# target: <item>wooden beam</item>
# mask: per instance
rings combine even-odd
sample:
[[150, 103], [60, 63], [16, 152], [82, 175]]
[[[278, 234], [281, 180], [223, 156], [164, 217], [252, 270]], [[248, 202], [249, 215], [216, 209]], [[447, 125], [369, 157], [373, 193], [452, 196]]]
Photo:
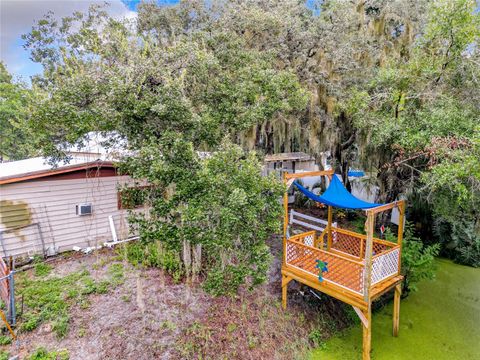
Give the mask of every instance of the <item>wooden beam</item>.
[[394, 297], [393, 314], [393, 336], [397, 337], [398, 336], [399, 328], [400, 310], [401, 290], [401, 284], [397, 284], [395, 287]]
[[363, 332], [363, 346], [362, 359], [365, 360], [370, 360], [371, 346], [371, 334], [372, 330], [371, 317], [371, 303], [369, 303], [367, 308], [363, 313], [369, 326], [367, 328], [366, 326], [362, 324]]
[[321, 176], [331, 176], [334, 174], [334, 170], [323, 170], [321, 171], [315, 171], [298, 173], [294, 173], [288, 174], [290, 173], [285, 173], [286, 175], [286, 179], [294, 179], [306, 177]]
[[399, 200], [401, 201], [397, 201], [390, 203], [378, 206], [378, 207], [371, 208], [367, 211], [370, 211], [374, 213], [375, 214], [388, 210], [393, 209], [391, 208], [397, 207], [400, 202], [404, 200]]
[[287, 192], [288, 190], [292, 185], [295, 180], [296, 179], [290, 179], [286, 181], [286, 182]]
[[354, 306], [352, 306], [352, 307], [357, 314], [361, 321], [363, 326], [367, 328], [369, 327], [369, 324], [367, 319], [362, 311], [358, 308]]
[[290, 277], [297, 281], [317, 290], [333, 297], [350, 305], [358, 307], [360, 309], [364, 310], [367, 308], [367, 304], [363, 300], [360, 295], [355, 295], [349, 291], [333, 284], [325, 282], [320, 283], [315, 276], [307, 274], [299, 270], [289, 267], [282, 267], [282, 275]]
[[393, 289], [396, 285], [401, 283], [403, 280], [403, 276], [398, 276], [398, 275], [388, 279], [382, 280], [381, 282], [373, 286], [372, 285], [370, 296], [371, 301], [375, 300], [387, 292]]

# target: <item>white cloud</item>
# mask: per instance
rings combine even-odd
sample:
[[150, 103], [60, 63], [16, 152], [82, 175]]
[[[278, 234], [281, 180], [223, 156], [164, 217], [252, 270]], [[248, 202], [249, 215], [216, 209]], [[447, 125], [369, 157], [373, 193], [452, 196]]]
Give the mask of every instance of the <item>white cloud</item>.
[[[105, 4], [104, 0], [0, 0], [0, 59], [6, 63], [8, 70], [16, 74], [27, 76], [37, 73], [39, 69], [38, 65], [32, 63], [29, 59], [28, 54], [22, 47], [21, 35], [29, 32], [34, 22], [40, 20], [48, 11], [52, 11], [57, 18], [61, 18], [70, 15], [76, 11], [86, 11], [93, 4]], [[109, 14], [117, 18], [132, 18], [136, 17], [136, 12], [131, 11], [119, 0], [111, 0], [107, 9]]]

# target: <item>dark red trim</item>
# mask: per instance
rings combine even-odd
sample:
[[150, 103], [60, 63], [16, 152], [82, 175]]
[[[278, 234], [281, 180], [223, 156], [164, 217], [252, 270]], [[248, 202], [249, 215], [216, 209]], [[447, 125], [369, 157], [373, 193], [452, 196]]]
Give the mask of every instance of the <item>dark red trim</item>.
[[[45, 170], [29, 173], [19, 176], [8, 177], [0, 180], [0, 185], [28, 181], [58, 180], [65, 179], [75, 179], [91, 177], [114, 176], [119, 175], [113, 163], [105, 161], [97, 161], [76, 165], [72, 165], [50, 170]], [[106, 170], [105, 175], [101, 175], [104, 170]], [[112, 176], [112, 171], [116, 173]]]

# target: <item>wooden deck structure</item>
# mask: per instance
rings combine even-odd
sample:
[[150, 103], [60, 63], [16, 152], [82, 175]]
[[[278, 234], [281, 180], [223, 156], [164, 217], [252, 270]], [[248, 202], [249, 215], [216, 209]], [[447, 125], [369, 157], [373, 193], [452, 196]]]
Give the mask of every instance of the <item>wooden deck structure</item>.
[[[352, 306], [362, 322], [363, 332], [363, 360], [369, 360], [371, 348], [371, 312], [372, 302], [385, 293], [394, 288], [393, 336], [398, 336], [401, 287], [402, 278], [401, 271], [401, 257], [405, 204], [403, 200], [372, 208], [367, 210], [366, 235], [360, 234], [332, 226], [332, 219], [333, 209], [329, 205], [327, 226], [321, 233], [317, 230], [309, 231], [288, 237], [288, 222], [289, 218], [287, 193], [284, 197], [285, 216], [284, 223], [282, 274], [282, 306], [286, 310], [287, 302], [287, 287], [290, 280], [295, 280], [321, 292], [334, 297]], [[375, 214], [395, 208], [396, 206], [400, 212], [397, 243], [374, 238]], [[311, 176], [327, 176], [331, 179], [334, 171], [318, 171], [292, 174], [284, 173], [284, 180], [287, 185], [291, 185], [296, 178]], [[319, 280], [319, 270], [316, 266], [318, 260], [328, 263], [328, 271], [322, 272], [322, 281]]]

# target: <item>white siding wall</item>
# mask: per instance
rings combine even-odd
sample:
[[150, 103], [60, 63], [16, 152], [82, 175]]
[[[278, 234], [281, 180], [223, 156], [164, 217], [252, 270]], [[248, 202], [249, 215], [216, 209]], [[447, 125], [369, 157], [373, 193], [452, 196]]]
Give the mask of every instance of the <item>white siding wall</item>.
[[[52, 180], [29, 182], [24, 182], [0, 185], [0, 200], [22, 201], [27, 203], [31, 213], [31, 223], [36, 225], [26, 227], [16, 232], [3, 232], [3, 246], [0, 244], [0, 253], [4, 256], [29, 255], [42, 252], [42, 245], [39, 230], [43, 235], [45, 249], [52, 247], [62, 251], [71, 250], [74, 245], [82, 247], [99, 245], [106, 241], [112, 240], [108, 219], [108, 215], [114, 215], [118, 238], [125, 237], [128, 231], [127, 217], [128, 210], [118, 210], [117, 197], [118, 185], [132, 182], [128, 176], [112, 176], [95, 178], [64, 180]], [[93, 208], [93, 215], [77, 216], [75, 206], [80, 203], [91, 203]], [[6, 227], [0, 222], [0, 233]], [[9, 216], [5, 212], [2, 216]]]

